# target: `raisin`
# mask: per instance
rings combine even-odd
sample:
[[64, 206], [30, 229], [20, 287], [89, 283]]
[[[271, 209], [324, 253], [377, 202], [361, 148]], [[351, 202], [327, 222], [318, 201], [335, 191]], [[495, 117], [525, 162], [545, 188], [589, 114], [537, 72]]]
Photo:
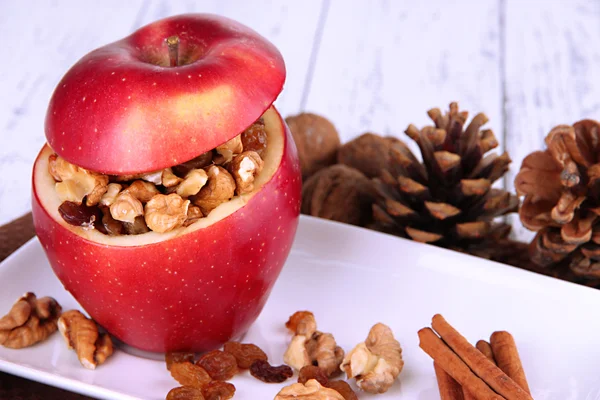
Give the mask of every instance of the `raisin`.
[[167, 369], [170, 370], [172, 364], [179, 362], [187, 362], [194, 363], [195, 354], [190, 352], [169, 352], [165, 354], [165, 358]]
[[348, 383], [340, 380], [335, 381], [329, 381], [325, 386], [336, 391], [342, 395], [345, 400], [359, 400], [356, 394]]
[[181, 386], [183, 387], [178, 387], [170, 390], [166, 397], [166, 400], [206, 400], [203, 394], [201, 389], [193, 387], [185, 386]]
[[87, 206], [84, 204], [79, 204], [74, 202], [66, 201], [59, 206], [58, 211], [64, 220], [71, 225], [91, 228], [100, 223], [102, 218], [100, 210], [97, 206]]
[[227, 400], [233, 398], [235, 393], [236, 389], [234, 385], [230, 383], [221, 381], [212, 381], [205, 386], [202, 390], [205, 400]]
[[124, 221], [123, 225], [127, 234], [131, 234], [133, 235], [146, 233], [150, 231], [150, 230], [146, 224], [143, 216], [140, 216], [136, 217], [133, 223], [125, 222]]
[[237, 362], [238, 367], [242, 369], [249, 369], [252, 363], [257, 360], [263, 360], [267, 361], [268, 359], [267, 355], [257, 346], [253, 344], [244, 344], [237, 342], [227, 342], [224, 346], [224, 351], [233, 355]]
[[201, 388], [209, 382], [211, 381], [211, 377], [204, 368], [189, 362], [176, 362], [171, 364], [170, 372], [173, 378], [178, 381], [181, 385]]
[[323, 369], [312, 365], [308, 365], [301, 368], [299, 372], [298, 381], [300, 383], [305, 384], [308, 380], [313, 379], [317, 380], [322, 386], [326, 386], [329, 381], [327, 375]]
[[225, 381], [230, 379], [238, 373], [237, 363], [235, 357], [229, 353], [219, 350], [213, 350], [201, 356], [200, 359], [195, 363], [207, 371], [211, 378], [215, 380]]
[[241, 138], [244, 151], [254, 151], [262, 157], [263, 153], [267, 146], [267, 135], [264, 123], [261, 119], [253, 124], [242, 133]]
[[179, 177], [184, 177], [187, 173], [193, 169], [198, 169], [206, 167], [212, 163], [212, 153], [213, 152], [209, 151], [197, 157], [184, 163], [172, 167], [172, 171]]
[[105, 234], [112, 235], [121, 235], [124, 229], [121, 221], [115, 220], [112, 216], [108, 207], [101, 207], [101, 210], [103, 213], [101, 228], [98, 226], [98, 230]]
[[267, 383], [279, 383], [283, 382], [289, 378], [293, 376], [293, 372], [292, 368], [286, 365], [276, 366], [271, 366], [267, 361], [263, 360], [256, 360], [251, 364], [250, 371], [251, 375], [260, 380]]

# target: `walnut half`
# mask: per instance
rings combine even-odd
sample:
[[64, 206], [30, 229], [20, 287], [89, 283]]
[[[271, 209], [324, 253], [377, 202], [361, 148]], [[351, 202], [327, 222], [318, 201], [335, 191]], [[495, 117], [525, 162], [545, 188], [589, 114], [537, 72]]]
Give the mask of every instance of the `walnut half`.
[[315, 400], [344, 400], [344, 397], [338, 391], [322, 386], [316, 379], [310, 379], [304, 384], [298, 382], [283, 388], [276, 396], [274, 400], [290, 400], [294, 399]]
[[111, 338], [108, 334], [104, 334], [100, 335], [96, 324], [93, 320], [86, 318], [79, 310], [71, 310], [62, 314], [58, 321], [58, 327], [69, 349], [75, 349], [80, 362], [85, 369], [95, 369], [97, 365], [103, 364], [106, 360], [113, 352], [113, 346]]
[[248, 193], [253, 191], [255, 178], [262, 170], [264, 162], [256, 152], [252, 151], [246, 151], [234, 157], [228, 168], [235, 180], [236, 184], [236, 191], [238, 195]]
[[200, 208], [204, 215], [208, 215], [212, 210], [221, 204], [228, 201], [234, 196], [235, 188], [235, 182], [233, 178], [226, 169], [215, 165], [213, 165], [208, 168], [207, 173], [208, 180], [207, 184], [203, 186], [197, 195], [191, 197], [192, 202]]
[[340, 369], [346, 372], [348, 378], [356, 378], [357, 385], [365, 391], [373, 394], [384, 393], [390, 388], [402, 370], [404, 363], [402, 357], [402, 350], [399, 343], [395, 338], [390, 328], [382, 323], [378, 323], [372, 327], [365, 342], [358, 344], [344, 359]]
[[158, 194], [148, 201], [145, 207], [145, 222], [152, 231], [162, 233], [167, 232], [182, 226], [187, 218], [187, 214], [190, 201], [184, 199], [176, 193], [173, 193], [168, 195]]

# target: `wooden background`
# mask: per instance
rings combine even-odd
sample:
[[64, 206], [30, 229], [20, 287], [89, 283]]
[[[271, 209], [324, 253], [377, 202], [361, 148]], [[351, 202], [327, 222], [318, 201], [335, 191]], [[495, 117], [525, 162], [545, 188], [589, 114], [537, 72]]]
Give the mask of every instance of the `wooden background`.
[[[475, 0], [384, 1], [311, 0], [295, 1], [173, 0], [33, 1], [1, 0], [0, 5], [0, 32], [3, 54], [0, 73], [0, 225], [30, 209], [30, 177], [33, 160], [44, 141], [43, 123], [48, 100], [56, 84], [69, 67], [88, 51], [125, 36], [134, 29], [159, 18], [185, 12], [210, 12], [232, 17], [252, 27], [273, 42], [283, 53], [289, 71], [286, 86], [276, 103], [284, 116], [307, 110], [322, 114], [334, 121], [344, 142], [366, 131], [403, 136], [404, 129], [411, 122], [419, 126], [427, 123], [426, 110], [434, 106], [444, 108], [454, 100], [473, 114], [483, 110], [490, 118], [489, 124], [501, 141], [501, 150], [507, 150], [513, 160], [511, 171], [502, 184], [510, 188], [523, 156], [543, 146], [543, 138], [553, 125], [572, 122], [585, 117], [598, 118], [600, 103], [600, 2], [596, 0]], [[515, 223], [516, 235], [523, 239], [532, 237]]]

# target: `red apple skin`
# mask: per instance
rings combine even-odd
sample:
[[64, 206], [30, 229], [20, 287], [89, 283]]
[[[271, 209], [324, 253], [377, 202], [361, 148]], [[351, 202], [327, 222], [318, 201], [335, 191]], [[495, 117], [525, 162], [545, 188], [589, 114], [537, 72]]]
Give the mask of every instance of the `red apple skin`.
[[33, 216], [37, 234], [54, 271], [64, 286], [90, 315], [95, 320], [121, 341], [139, 349], [154, 352], [180, 351], [184, 350], [200, 352], [215, 348], [245, 333], [258, 316], [264, 305], [289, 253], [298, 223], [300, 202], [301, 182], [297, 152], [290, 133], [284, 121], [279, 117], [285, 133], [284, 153], [280, 166], [273, 176], [246, 205], [229, 216], [210, 226], [160, 243], [131, 247], [107, 246], [82, 238], [55, 221], [42, 206], [34, 185], [33, 192]]
[[[45, 130], [48, 143], [61, 157], [78, 166], [107, 174], [132, 174], [157, 170], [181, 163], [218, 146], [243, 131], [270, 107], [282, 89], [286, 73], [282, 56], [272, 44], [250, 28], [227, 18], [208, 14], [187, 14], [168, 18], [149, 24], [123, 39], [95, 50], [83, 57], [65, 74], [52, 95], [46, 115]], [[174, 67], [169, 66], [168, 49], [164, 39], [173, 35], [179, 36], [181, 58], [187, 64]]]

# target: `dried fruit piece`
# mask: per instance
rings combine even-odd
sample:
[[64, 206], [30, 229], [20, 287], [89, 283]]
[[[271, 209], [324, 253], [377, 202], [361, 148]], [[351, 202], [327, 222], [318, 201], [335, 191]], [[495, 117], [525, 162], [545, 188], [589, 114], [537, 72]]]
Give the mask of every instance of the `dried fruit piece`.
[[252, 192], [254, 189], [254, 184], [255, 178], [262, 170], [264, 163], [258, 153], [251, 151], [246, 151], [234, 157], [228, 168], [236, 182], [236, 193], [239, 195]]
[[86, 318], [79, 310], [71, 310], [62, 314], [58, 321], [58, 327], [69, 349], [75, 349], [80, 362], [87, 369], [94, 369], [105, 361], [113, 352], [112, 340], [108, 334], [99, 334], [97, 325], [93, 320]]
[[229, 200], [234, 196], [235, 188], [235, 182], [233, 178], [226, 169], [215, 165], [209, 167], [207, 171], [208, 179], [208, 183], [204, 186], [202, 188], [198, 194], [190, 198], [194, 204], [200, 207], [204, 215], [208, 215], [212, 210], [221, 204]]
[[172, 168], [173, 172], [177, 175], [181, 177], [185, 176], [188, 172], [194, 169], [200, 169], [206, 167], [212, 163], [212, 159], [213, 155], [212, 151], [209, 151], [191, 160], [173, 167]]
[[324, 387], [317, 381], [313, 379], [305, 383], [307, 384], [295, 383], [284, 388], [277, 394], [274, 400], [290, 400], [294, 399], [315, 400], [344, 400], [341, 394], [334, 390]]
[[187, 386], [182, 386], [170, 390], [166, 397], [166, 400], [206, 400], [201, 389], [193, 387]]
[[102, 216], [100, 210], [97, 206], [93, 206], [89, 207], [85, 205], [69, 201], [64, 201], [59, 207], [58, 211], [61, 216], [68, 224], [81, 227], [88, 230], [94, 228], [97, 224], [101, 222]]
[[165, 355], [165, 359], [167, 370], [170, 370], [172, 364], [179, 362], [189, 362], [194, 363], [195, 354], [190, 352], [167, 352]]
[[152, 231], [162, 233], [167, 232], [182, 226], [187, 217], [187, 212], [190, 201], [184, 199], [176, 193], [167, 195], [157, 194], [151, 200], [146, 203], [145, 209], [145, 222]]
[[355, 378], [359, 387], [367, 392], [375, 394], [386, 392], [392, 385], [402, 370], [404, 363], [402, 359], [402, 350], [400, 344], [394, 337], [390, 328], [383, 324], [379, 323], [372, 327], [365, 342], [359, 344], [349, 353], [345, 357], [342, 364], [342, 368], [346, 373], [349, 378]]
[[211, 378], [215, 380], [224, 381], [231, 379], [238, 371], [236, 358], [230, 353], [219, 350], [213, 350], [201, 356], [199, 360], [195, 363], [207, 371]]
[[339, 380], [335, 381], [329, 381], [326, 387], [334, 390], [341, 394], [344, 400], [358, 400], [358, 397], [349, 384], [344, 381]]
[[253, 151], [259, 154], [259, 156], [263, 157], [263, 154], [267, 147], [267, 135], [264, 122], [262, 119], [260, 119], [254, 123], [242, 133], [241, 138], [243, 146], [243, 151]]
[[202, 388], [202, 392], [204, 396], [205, 400], [227, 400], [233, 398], [235, 393], [236, 389], [234, 385], [228, 382], [218, 381], [212, 381]]
[[136, 217], [143, 215], [144, 210], [141, 201], [134, 197], [130, 192], [122, 191], [117, 196], [114, 202], [110, 206], [110, 213], [115, 220], [132, 223]]
[[293, 372], [292, 368], [286, 365], [276, 366], [271, 366], [268, 361], [260, 360], [255, 360], [250, 367], [250, 371], [251, 375], [260, 380], [267, 383], [279, 383], [283, 382], [289, 378], [293, 376]]
[[264, 351], [257, 346], [253, 344], [244, 344], [237, 342], [227, 342], [224, 346], [224, 351], [231, 354], [236, 358], [237, 364], [240, 369], [248, 369], [254, 361], [259, 360], [263, 360], [267, 362], [268, 358]]
[[327, 375], [323, 369], [317, 366], [312, 365], [308, 365], [301, 368], [299, 372], [298, 378], [298, 382], [303, 384], [307, 382], [308, 380], [313, 379], [317, 380], [322, 386], [327, 386], [329, 380]]
[[207, 371], [203, 368], [190, 362], [173, 362], [170, 369], [172, 377], [182, 385], [194, 387], [200, 389], [211, 381], [211, 378]]
[[103, 233], [110, 235], [119, 235], [123, 233], [125, 229], [122, 222], [115, 220], [110, 213], [109, 208], [105, 207], [106, 208], [101, 208], [103, 216], [102, 217], [102, 229], [98, 228]]
[[288, 320], [285, 325], [293, 334], [298, 335], [302, 335], [308, 338], [311, 337], [316, 330], [317, 327], [315, 318], [313, 313], [309, 311], [296, 311]]
[[150, 230], [146, 224], [145, 220], [143, 216], [139, 216], [135, 218], [135, 219], [132, 223], [126, 222], [122, 223], [127, 233], [133, 235], [146, 233], [150, 231]]

